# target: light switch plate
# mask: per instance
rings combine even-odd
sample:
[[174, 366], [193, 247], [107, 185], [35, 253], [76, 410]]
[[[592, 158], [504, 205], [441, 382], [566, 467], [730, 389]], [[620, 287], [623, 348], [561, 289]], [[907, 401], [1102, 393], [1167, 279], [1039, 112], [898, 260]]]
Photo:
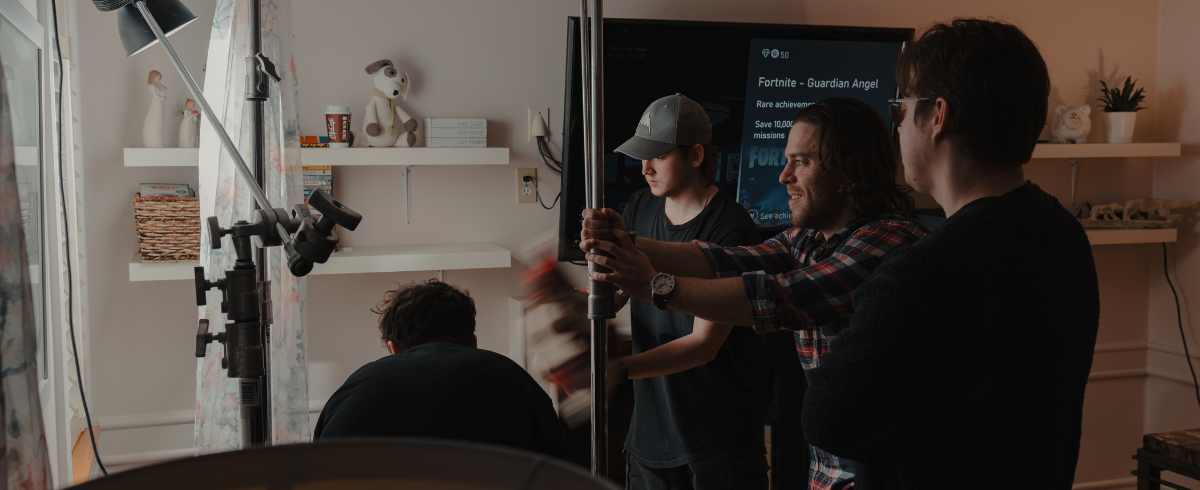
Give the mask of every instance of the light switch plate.
[[[517, 178], [517, 203], [532, 203], [537, 202], [536, 189], [536, 168], [516, 168]], [[530, 177], [533, 181], [529, 183], [524, 183], [524, 177]]]

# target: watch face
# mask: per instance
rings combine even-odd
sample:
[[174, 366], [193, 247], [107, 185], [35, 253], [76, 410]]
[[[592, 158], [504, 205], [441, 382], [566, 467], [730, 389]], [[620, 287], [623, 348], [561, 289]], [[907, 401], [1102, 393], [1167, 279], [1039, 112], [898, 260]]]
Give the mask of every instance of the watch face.
[[651, 287], [653, 294], [661, 295], [665, 295], [671, 292], [674, 286], [674, 277], [667, 274], [658, 274], [651, 280]]

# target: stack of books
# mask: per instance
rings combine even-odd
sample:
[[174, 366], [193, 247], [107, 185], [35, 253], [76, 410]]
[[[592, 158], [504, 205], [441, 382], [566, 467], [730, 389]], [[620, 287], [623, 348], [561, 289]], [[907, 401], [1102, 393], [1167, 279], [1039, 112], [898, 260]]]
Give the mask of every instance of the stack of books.
[[486, 137], [487, 133], [487, 121], [483, 119], [459, 118], [424, 118], [425, 136], [425, 146], [433, 148], [480, 148], [487, 147]]
[[324, 136], [302, 136], [301, 148], [325, 148], [329, 147], [328, 142], [328, 137]]
[[[320, 189], [332, 198], [333, 194], [332, 183], [333, 179], [331, 166], [302, 166], [303, 172], [304, 198], [305, 204], [308, 204], [308, 199], [314, 189]], [[321, 214], [310, 206], [310, 212], [315, 216], [319, 217]]]

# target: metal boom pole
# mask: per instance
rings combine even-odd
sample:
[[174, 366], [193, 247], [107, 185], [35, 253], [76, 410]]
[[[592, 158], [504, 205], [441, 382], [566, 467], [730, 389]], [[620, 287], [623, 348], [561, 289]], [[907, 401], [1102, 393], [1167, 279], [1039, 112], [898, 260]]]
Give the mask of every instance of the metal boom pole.
[[[590, 23], [588, 11], [588, 0], [581, 0], [581, 47], [584, 55], [581, 61], [583, 72], [583, 115], [585, 138], [584, 173], [588, 208], [599, 210], [605, 207], [604, 197], [603, 84], [603, 17], [602, 0], [591, 0]], [[596, 476], [608, 476], [607, 340], [607, 321], [614, 317], [612, 284], [594, 280], [589, 280], [589, 319], [591, 323], [591, 377], [592, 471]], [[607, 268], [589, 262], [589, 271], [610, 272]], [[591, 253], [598, 253], [598, 249], [592, 249]]]

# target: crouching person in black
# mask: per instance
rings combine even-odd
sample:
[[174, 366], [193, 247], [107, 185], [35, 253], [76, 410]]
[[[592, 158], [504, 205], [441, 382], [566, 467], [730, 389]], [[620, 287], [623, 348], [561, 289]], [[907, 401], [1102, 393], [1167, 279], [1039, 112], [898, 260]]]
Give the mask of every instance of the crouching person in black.
[[452, 439], [497, 444], [563, 457], [565, 442], [551, 399], [519, 365], [499, 354], [477, 348], [474, 301], [465, 290], [434, 280], [403, 285], [387, 293], [384, 300], [372, 311], [380, 315], [379, 330], [389, 354], [358, 369], [329, 399], [316, 424], [314, 439], [373, 437], [420, 437]]

